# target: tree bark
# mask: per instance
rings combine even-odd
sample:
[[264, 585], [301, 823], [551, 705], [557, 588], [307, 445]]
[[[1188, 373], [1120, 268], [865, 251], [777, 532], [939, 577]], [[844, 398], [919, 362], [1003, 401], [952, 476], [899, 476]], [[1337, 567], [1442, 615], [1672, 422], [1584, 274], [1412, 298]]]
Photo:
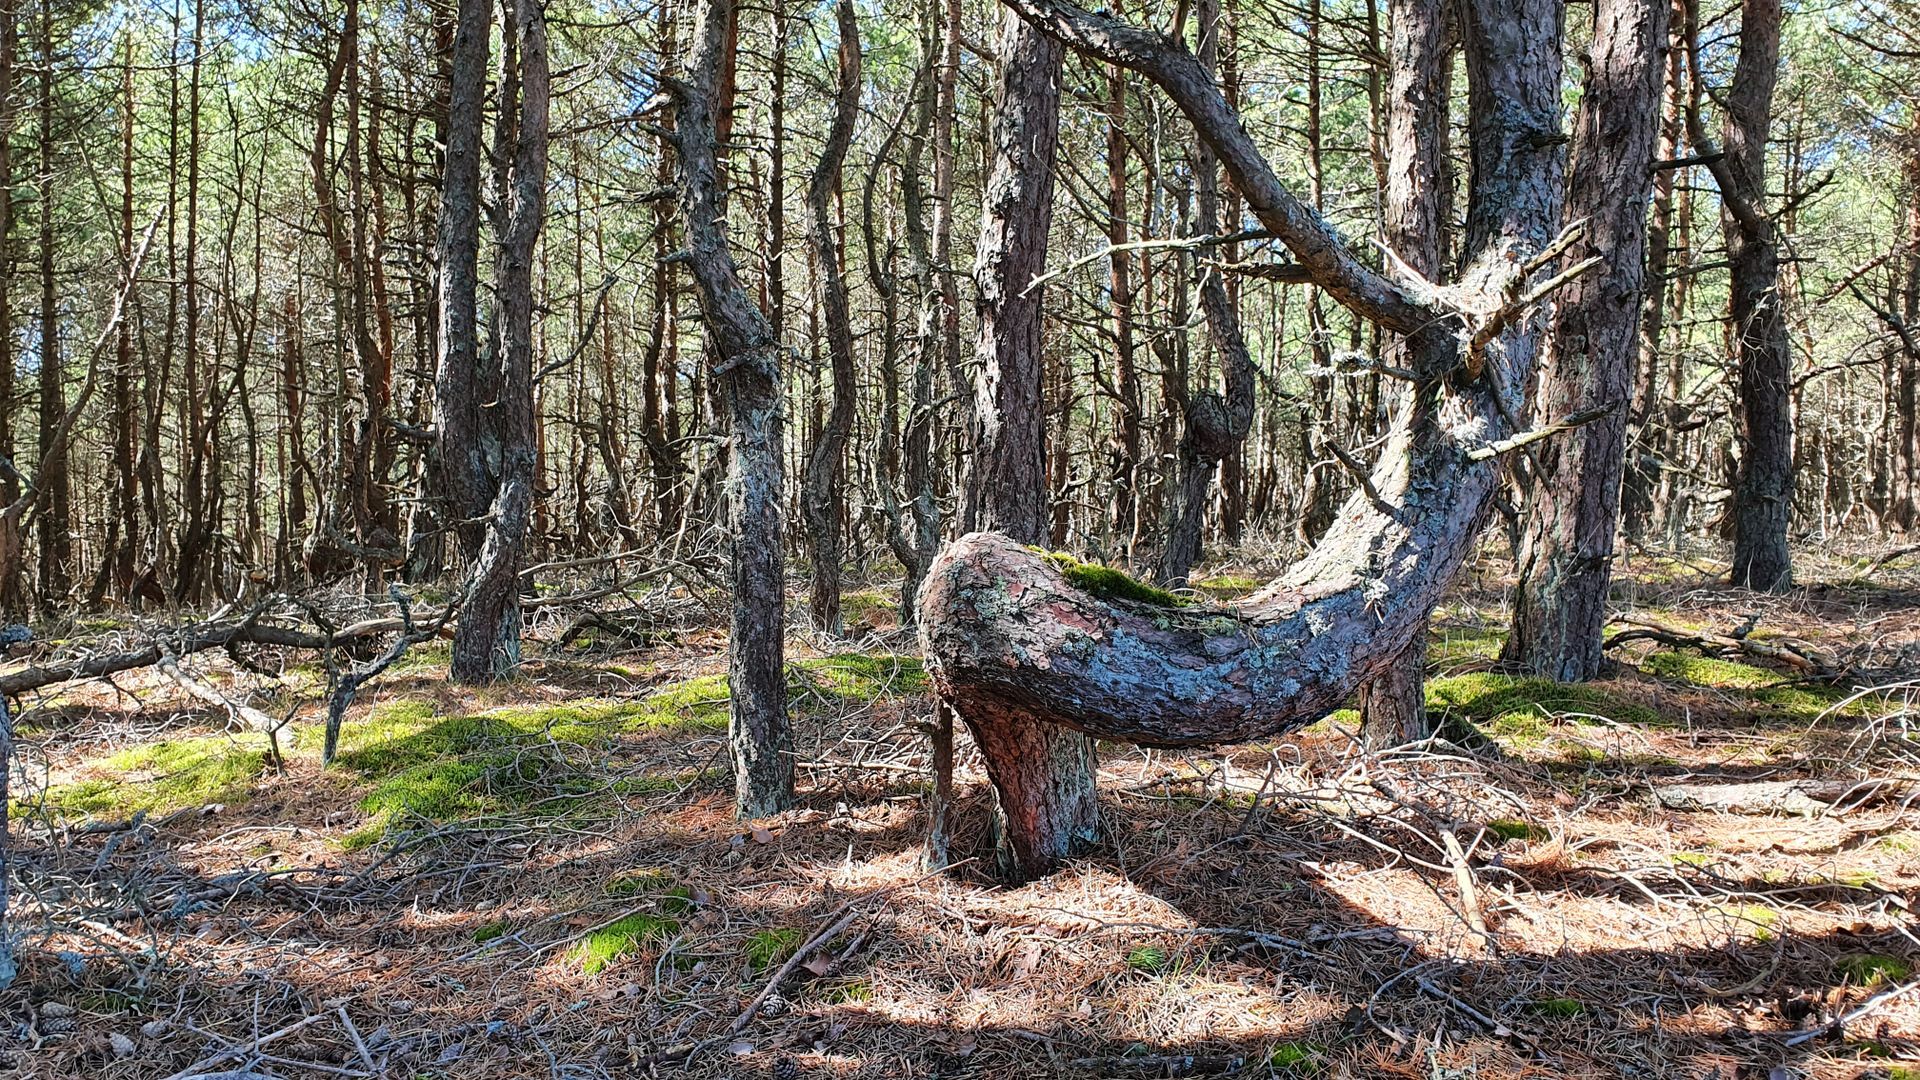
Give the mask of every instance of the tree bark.
[[[1390, 74], [1386, 112], [1386, 178], [1383, 217], [1388, 244], [1405, 264], [1431, 281], [1441, 278], [1444, 180], [1447, 152], [1449, 77], [1445, 0], [1395, 0], [1390, 9]], [[1425, 738], [1430, 734], [1423, 696], [1428, 637], [1423, 627], [1383, 675], [1364, 684], [1359, 695], [1362, 741], [1371, 748], [1386, 748]], [[1423, 361], [1409, 357], [1410, 347], [1395, 343], [1396, 366], [1415, 368]]]
[[[955, 543], [937, 560], [923, 594], [921, 638], [934, 684], [981, 738], [995, 786], [1019, 806], [1052, 811], [1043, 755], [1017, 738], [1031, 723], [1053, 723], [1107, 738], [1164, 746], [1228, 742], [1292, 731], [1338, 707], [1403, 652], [1470, 553], [1498, 490], [1497, 466], [1485, 446], [1512, 433], [1521, 391], [1533, 374], [1539, 319], [1519, 309], [1476, 323], [1474, 314], [1435, 308], [1351, 259], [1343, 242], [1286, 191], [1197, 61], [1174, 42], [1054, 0], [1009, 0], [1021, 16], [1090, 57], [1140, 71], [1168, 93], [1226, 165], [1248, 203], [1318, 281], [1358, 312], [1435, 347], [1458, 332], [1474, 345], [1460, 366], [1431, 357], [1368, 482], [1349, 499], [1325, 540], [1298, 566], [1241, 605], [1171, 606], [1091, 593], [1075, 586], [1061, 566], [1006, 536], [976, 532]], [[1529, 257], [1547, 247], [1559, 215], [1563, 155], [1559, 148], [1560, 6], [1552, 0], [1475, 0], [1463, 21], [1473, 96], [1476, 173], [1464, 288], [1486, 301], [1522, 290]], [[1043, 871], [1056, 860], [1051, 827], [1059, 813], [1035, 823], [1009, 813], [1026, 874]], [[1023, 753], [1033, 765], [1009, 779], [992, 768], [994, 760]]]
[[487, 399], [478, 348], [478, 272], [482, 111], [485, 99], [493, 0], [458, 0], [449, 73], [448, 117], [437, 240], [439, 347], [434, 385], [440, 500], [446, 505], [440, 516], [453, 528], [461, 558], [469, 564], [477, 557], [486, 532], [482, 521], [491, 499], [486, 477], [481, 406]]
[[808, 233], [821, 287], [822, 312], [831, 368], [832, 402], [829, 416], [806, 460], [801, 499], [812, 565], [810, 604], [815, 628], [832, 635], [840, 634], [842, 522], [845, 512], [845, 456], [854, 421], [856, 378], [852, 321], [841, 249], [831, 210], [857, 117], [861, 82], [861, 47], [853, 0], [841, 0], [835, 5], [838, 30], [838, 86], [829, 133], [807, 187]]
[[495, 396], [485, 405], [485, 463], [492, 490], [482, 544], [468, 571], [467, 600], [453, 638], [451, 674], [461, 682], [488, 682], [512, 676], [521, 661], [521, 569], [533, 509], [536, 462], [533, 372], [533, 285], [534, 257], [543, 223], [547, 172], [550, 82], [543, 0], [515, 0], [509, 22], [509, 65], [513, 73], [499, 101], [503, 113], [515, 108], [505, 210], [496, 256], [495, 285], [498, 296], [494, 354], [499, 364]]
[[[1043, 543], [1048, 526], [1043, 419], [1042, 290], [1029, 287], [1044, 268], [1051, 215], [1053, 161], [1058, 135], [1062, 49], [1060, 43], [1007, 11], [1000, 23], [998, 97], [989, 143], [991, 166], [986, 184], [975, 270], [980, 335], [976, 355], [981, 367], [975, 394], [975, 443], [966, 494], [966, 519], [973, 527], [994, 528], [1026, 545]], [[1011, 709], [989, 714], [960, 709], [981, 748], [999, 798], [999, 852], [1003, 870], [1020, 877], [1036, 875], [1095, 839], [1096, 765], [1091, 741], [1077, 732], [1032, 722]]]
[[[1158, 571], [1159, 580], [1170, 587], [1184, 588], [1192, 566], [1200, 559], [1205, 510], [1212, 479], [1221, 462], [1237, 450], [1250, 428], [1253, 410], [1254, 368], [1240, 329], [1238, 313], [1218, 270], [1205, 269], [1199, 286], [1200, 304], [1223, 370], [1224, 394], [1207, 391], [1180, 397], [1183, 427], [1179, 448], [1178, 486], [1174, 496], [1175, 512]], [[1194, 144], [1194, 181], [1199, 233], [1214, 235], [1222, 233], [1216, 156], [1203, 138]], [[1198, 61], [1210, 82], [1216, 73], [1221, 16], [1218, 0], [1200, 0]]]
[[1779, 62], [1782, 9], [1780, 0], [1745, 0], [1742, 7], [1739, 58], [1726, 101], [1724, 168], [1715, 173], [1722, 182], [1723, 216], [1730, 266], [1730, 299], [1738, 375], [1738, 462], [1734, 495], [1733, 584], [1778, 591], [1793, 584], [1788, 535], [1793, 490], [1793, 427], [1791, 393], [1791, 351], [1779, 288], [1779, 257], [1776, 225], [1763, 209], [1766, 195], [1766, 154]]
[[1558, 300], [1535, 413], [1540, 424], [1599, 408], [1612, 411], [1563, 438], [1546, 440], [1535, 446], [1532, 496], [1526, 509], [1512, 624], [1503, 656], [1536, 674], [1561, 681], [1580, 681], [1599, 675], [1623, 472], [1644, 271], [1647, 208], [1657, 139], [1667, 31], [1668, 0], [1596, 0], [1590, 57], [1575, 124], [1567, 216], [1586, 223], [1584, 235], [1564, 256], [1571, 262], [1604, 257], [1602, 268], [1570, 283]]
[[730, 421], [727, 490], [732, 556], [733, 607], [729, 645], [730, 740], [735, 766], [736, 811], [747, 818], [783, 811], [794, 803], [793, 739], [786, 711], [783, 651], [784, 605], [784, 556], [781, 499], [783, 476], [779, 346], [773, 327], [747, 294], [727, 246], [716, 161], [716, 91], [733, 20], [733, 0], [699, 0], [685, 80], [679, 84], [675, 139], [679, 162], [679, 196], [688, 242], [681, 260], [689, 266], [702, 299], [702, 317], [712, 342], [710, 373], [726, 403]]

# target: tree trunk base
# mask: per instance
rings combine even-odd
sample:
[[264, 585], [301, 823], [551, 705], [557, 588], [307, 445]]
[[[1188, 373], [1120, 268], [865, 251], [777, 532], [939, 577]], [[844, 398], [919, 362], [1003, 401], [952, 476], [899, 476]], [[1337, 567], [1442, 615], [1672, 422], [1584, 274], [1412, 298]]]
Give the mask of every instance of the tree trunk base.
[[1093, 740], [1079, 732], [1014, 713], [997, 710], [964, 717], [984, 759], [996, 793], [995, 848], [1000, 871], [1017, 882], [1045, 876], [1067, 859], [1086, 850], [1097, 840], [1098, 826], [1096, 781], [1097, 771]]
[[1382, 750], [1426, 739], [1432, 735], [1430, 719], [1425, 708], [1424, 689], [1427, 649], [1423, 633], [1386, 669], [1365, 685], [1360, 691], [1361, 741], [1367, 749]]

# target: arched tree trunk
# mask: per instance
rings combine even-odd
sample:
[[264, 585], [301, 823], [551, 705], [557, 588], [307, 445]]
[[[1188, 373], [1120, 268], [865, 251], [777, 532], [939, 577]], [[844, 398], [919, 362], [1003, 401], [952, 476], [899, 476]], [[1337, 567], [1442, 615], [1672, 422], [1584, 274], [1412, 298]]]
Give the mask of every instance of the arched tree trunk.
[[[1091, 57], [1138, 70], [1166, 91], [1213, 149], [1258, 219], [1285, 243], [1306, 273], [1357, 314], [1413, 339], [1412, 355], [1435, 367], [1413, 371], [1414, 388], [1368, 481], [1348, 500], [1324, 541], [1296, 568], [1241, 605], [1170, 607], [1086, 591], [1101, 579], [1058, 564], [1005, 536], [979, 532], [962, 538], [937, 559], [923, 593], [922, 640], [935, 686], [973, 728], [1004, 801], [1011, 784], [992, 763], [1025, 757], [1014, 792], [1035, 807], [1048, 808], [1045, 760], [1024, 738], [1031, 725], [1056, 724], [1106, 738], [1163, 746], [1232, 742], [1291, 731], [1339, 707], [1406, 649], [1476, 542], [1498, 488], [1497, 455], [1516, 435], [1512, 421], [1535, 363], [1537, 322], [1521, 298], [1558, 221], [1563, 155], [1559, 144], [1560, 6], [1552, 0], [1475, 0], [1463, 19], [1473, 96], [1476, 179], [1469, 233], [1469, 266], [1450, 301], [1419, 283], [1395, 281], [1369, 269], [1282, 185], [1202, 66], [1175, 42], [1055, 0], [1007, 0], [1031, 24]], [[1041, 872], [1059, 857], [1048, 833], [1010, 837], [1026, 873]], [[1469, 343], [1458, 365], [1438, 360], [1456, 335]]]
[[859, 30], [851, 0], [840, 0], [836, 6], [838, 29], [838, 88], [830, 130], [806, 191], [808, 236], [818, 273], [831, 373], [832, 402], [828, 418], [806, 460], [800, 500], [812, 562], [811, 609], [815, 628], [837, 636], [841, 630], [841, 525], [845, 509], [845, 455], [854, 420], [856, 377], [852, 323], [840, 244], [831, 209], [840, 186], [843, 163], [854, 132], [860, 93], [861, 57]]
[[1598, 675], [1626, 450], [1626, 435], [1644, 277], [1643, 267], [1667, 32], [1668, 0], [1596, 0], [1590, 62], [1576, 119], [1567, 216], [1586, 223], [1583, 239], [1569, 248], [1569, 259], [1603, 258], [1603, 268], [1571, 284], [1558, 301], [1535, 413], [1545, 422], [1602, 409], [1606, 415], [1564, 438], [1539, 445], [1521, 552], [1512, 628], [1504, 657], [1550, 679], [1577, 681]]

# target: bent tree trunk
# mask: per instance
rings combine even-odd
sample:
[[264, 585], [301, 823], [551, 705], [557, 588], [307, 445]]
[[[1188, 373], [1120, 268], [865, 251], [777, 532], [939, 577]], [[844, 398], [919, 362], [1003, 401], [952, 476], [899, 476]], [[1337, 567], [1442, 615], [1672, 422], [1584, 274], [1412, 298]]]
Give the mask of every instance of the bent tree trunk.
[[[1405, 650], [1470, 552], [1493, 504], [1499, 468], [1486, 444], [1510, 436], [1537, 350], [1537, 319], [1499, 299], [1524, 293], [1530, 257], [1548, 246], [1558, 215], [1563, 154], [1559, 150], [1559, 5], [1551, 0], [1474, 0], [1463, 21], [1472, 90], [1476, 172], [1468, 239], [1469, 266], [1454, 295], [1473, 294], [1459, 309], [1441, 307], [1428, 291], [1391, 280], [1359, 263], [1344, 242], [1283, 187], [1199, 62], [1170, 40], [1053, 0], [1007, 0], [1031, 24], [1091, 57], [1137, 70], [1167, 92], [1210, 145], [1263, 225], [1277, 234], [1315, 281], [1362, 316], [1413, 338], [1426, 363], [1368, 481], [1344, 506], [1324, 541], [1294, 569], [1242, 604], [1165, 607], [1081, 589], [1074, 572], [1004, 536], [973, 532], [936, 559], [922, 598], [922, 640], [934, 685], [973, 727], [1004, 800], [1007, 794], [992, 761], [1022, 752], [1019, 737], [1035, 724], [1061, 725], [1095, 736], [1155, 746], [1207, 745], [1293, 731], [1339, 707]], [[1014, 847], [1035, 853], [1020, 869], [1037, 873], [1059, 854], [1044, 835], [1013, 836]], [[1472, 344], [1458, 367], [1437, 363], [1441, 340], [1456, 334]], [[1020, 779], [1041, 806], [1045, 779], [1037, 763]]]
[[821, 284], [822, 308], [831, 367], [832, 403], [826, 425], [808, 455], [803, 478], [801, 503], [812, 562], [811, 610], [815, 628], [837, 636], [841, 629], [841, 528], [845, 499], [845, 455], [854, 420], [856, 374], [849, 300], [831, 205], [840, 185], [843, 162], [853, 136], [860, 90], [861, 48], [852, 0], [837, 3], [839, 84], [831, 128], [806, 192], [808, 235]]
[[[974, 456], [968, 476], [965, 513], [969, 527], [997, 529], [1020, 543], [1039, 544], [1046, 535], [1047, 519], [1042, 396], [1042, 290], [1028, 288], [1044, 267], [1051, 216], [1052, 172], [1058, 133], [1062, 50], [1058, 42], [1006, 12], [1002, 19], [999, 42], [999, 95], [991, 135], [991, 169], [986, 185], [975, 271], [980, 329], [976, 355], [981, 367], [976, 389]], [[1093, 742], [1077, 732], [1031, 721], [1012, 712], [980, 713], [959, 709], [980, 747], [999, 798], [1000, 855], [1005, 869], [1020, 875], [1034, 874], [1095, 839], [1097, 820]]]
[[1567, 217], [1587, 221], [1585, 238], [1570, 249], [1569, 259], [1606, 258], [1603, 270], [1573, 282], [1559, 300], [1536, 410], [1543, 422], [1594, 409], [1612, 410], [1562, 440], [1548, 440], [1536, 450], [1537, 471], [1526, 514], [1512, 629], [1504, 657], [1548, 678], [1574, 682], [1598, 675], [1626, 450], [1626, 435], [1644, 277], [1643, 266], [1667, 31], [1668, 0], [1595, 0], [1591, 60], [1576, 120]]
[[700, 295], [703, 321], [712, 341], [710, 373], [729, 411], [727, 486], [733, 606], [729, 635], [730, 741], [735, 772], [736, 810], [743, 817], [763, 816], [789, 808], [794, 800], [793, 738], [787, 714], [784, 673], [784, 568], [781, 494], [784, 481], [778, 342], [769, 320], [747, 294], [727, 246], [716, 157], [717, 85], [729, 50], [733, 0], [704, 0], [696, 5], [695, 31], [684, 81], [675, 87], [679, 96], [674, 137], [679, 161], [679, 197], [688, 246], [679, 260], [689, 266]]

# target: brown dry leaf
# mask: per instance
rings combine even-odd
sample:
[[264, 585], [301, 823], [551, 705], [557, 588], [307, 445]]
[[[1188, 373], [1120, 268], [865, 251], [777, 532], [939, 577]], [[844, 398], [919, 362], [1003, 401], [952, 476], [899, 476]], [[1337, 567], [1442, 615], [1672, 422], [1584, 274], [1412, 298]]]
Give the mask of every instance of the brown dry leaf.
[[764, 845], [773, 843], [774, 833], [762, 826], [754, 825], [750, 830], [750, 835], [754, 842]]
[[825, 954], [815, 954], [801, 964], [803, 968], [817, 977], [823, 977], [829, 974], [833, 967], [833, 959]]

